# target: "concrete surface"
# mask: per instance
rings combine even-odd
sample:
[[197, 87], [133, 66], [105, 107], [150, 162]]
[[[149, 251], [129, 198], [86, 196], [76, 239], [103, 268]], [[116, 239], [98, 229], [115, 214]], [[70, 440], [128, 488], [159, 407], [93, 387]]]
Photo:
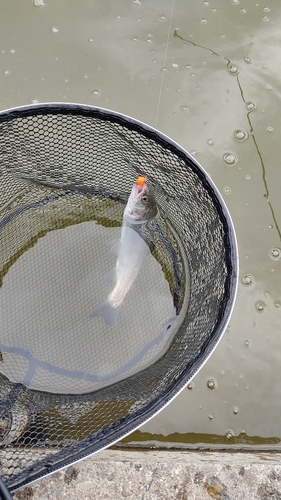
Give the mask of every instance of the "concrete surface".
[[232, 452], [190, 451], [157, 451], [105, 450], [76, 464], [70, 466], [16, 492], [13, 498], [17, 500], [78, 499], [84, 500], [97, 499], [123, 500], [127, 498], [137, 500], [175, 499], [180, 500], [208, 500], [212, 499], [223, 500], [241, 499], [274, 500], [281, 499], [281, 453], [263, 452], [250, 453]]

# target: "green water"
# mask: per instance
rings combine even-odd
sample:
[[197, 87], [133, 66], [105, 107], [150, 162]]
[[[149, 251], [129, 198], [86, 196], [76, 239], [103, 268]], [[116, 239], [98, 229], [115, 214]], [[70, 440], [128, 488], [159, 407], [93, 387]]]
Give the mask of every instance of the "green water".
[[[243, 0], [186, 1], [179, 0], [83, 2], [72, 0], [46, 0], [44, 7], [35, 7], [31, 0], [3, 0], [1, 6], [1, 109], [38, 101], [71, 101], [103, 106], [132, 116], [154, 126], [171, 137], [194, 155], [210, 175], [224, 197], [235, 225], [240, 255], [240, 279], [237, 301], [228, 329], [215, 352], [192, 382], [191, 390], [186, 389], [166, 408], [127, 440], [135, 445], [142, 442], [194, 446], [194, 436], [198, 436], [197, 445], [211, 447], [215, 435], [219, 446], [244, 447], [246, 435], [250, 446], [280, 449], [281, 429], [280, 425], [281, 405], [279, 374], [280, 360], [281, 289], [280, 284], [281, 247], [280, 236], [281, 219], [279, 150], [280, 58], [280, 32], [281, 4], [275, 1]], [[215, 380], [214, 389], [210, 390], [209, 379]]]

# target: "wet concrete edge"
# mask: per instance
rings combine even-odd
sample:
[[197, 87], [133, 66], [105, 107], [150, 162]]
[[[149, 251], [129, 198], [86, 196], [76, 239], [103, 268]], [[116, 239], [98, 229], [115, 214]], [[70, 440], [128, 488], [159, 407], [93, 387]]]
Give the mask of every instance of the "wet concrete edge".
[[144, 451], [108, 449], [100, 452], [34, 483], [14, 493], [13, 498], [17, 500], [78, 499], [108, 499], [121, 500], [125, 498], [137, 500], [171, 499], [184, 500], [227, 500], [238, 499], [277, 500], [281, 499], [281, 452], [250, 452], [188, 451], [171, 451], [149, 450]]

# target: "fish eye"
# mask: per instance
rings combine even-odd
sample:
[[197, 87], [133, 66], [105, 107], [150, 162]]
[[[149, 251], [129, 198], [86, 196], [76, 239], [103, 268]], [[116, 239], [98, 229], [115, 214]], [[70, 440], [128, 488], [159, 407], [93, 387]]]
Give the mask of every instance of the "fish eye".
[[146, 195], [142, 195], [141, 199], [144, 203], [148, 203], [148, 196]]

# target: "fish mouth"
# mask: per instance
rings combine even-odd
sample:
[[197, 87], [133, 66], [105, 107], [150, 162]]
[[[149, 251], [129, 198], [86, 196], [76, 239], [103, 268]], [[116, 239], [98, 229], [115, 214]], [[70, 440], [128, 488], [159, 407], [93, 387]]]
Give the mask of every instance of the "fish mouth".
[[136, 191], [138, 196], [140, 196], [143, 192], [147, 191], [147, 186], [146, 182], [141, 186], [136, 184]]

